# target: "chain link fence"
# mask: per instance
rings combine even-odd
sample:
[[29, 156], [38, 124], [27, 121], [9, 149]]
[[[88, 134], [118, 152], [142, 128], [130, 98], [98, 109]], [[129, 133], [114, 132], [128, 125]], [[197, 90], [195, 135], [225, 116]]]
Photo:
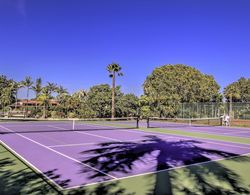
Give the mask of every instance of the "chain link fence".
[[231, 118], [236, 119], [241, 119], [250, 120], [250, 102], [246, 103], [237, 102], [229, 103], [222, 103], [211, 102], [207, 103], [183, 103], [178, 106], [177, 116], [175, 117], [182, 118], [214, 118], [219, 117], [225, 114], [227, 114], [231, 116]]

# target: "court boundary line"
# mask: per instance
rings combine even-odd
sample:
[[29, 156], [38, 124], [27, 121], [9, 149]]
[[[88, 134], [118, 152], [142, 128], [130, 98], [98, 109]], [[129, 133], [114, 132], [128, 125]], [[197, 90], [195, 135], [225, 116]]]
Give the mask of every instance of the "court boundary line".
[[139, 174], [123, 177], [121, 177], [116, 179], [112, 179], [104, 181], [98, 182], [82, 185], [75, 186], [67, 188], [64, 188], [64, 190], [70, 190], [79, 188], [88, 186], [100, 184], [116, 181], [132, 178], [137, 177], [148, 175], [155, 174], [167, 171], [171, 171], [172, 170], [184, 168], [194, 166], [198, 166], [214, 162], [217, 162], [225, 160], [229, 160], [235, 158], [237, 158], [250, 155], [250, 153], [244, 153], [246, 154], [242, 154], [235, 156], [233, 156], [225, 158], [221, 158], [216, 160], [212, 160], [204, 162], [196, 163], [188, 165], [174, 167], [157, 171], [155, 171]]
[[56, 181], [50, 178], [46, 175], [38, 168], [17, 152], [10, 147], [9, 145], [4, 142], [5, 141], [0, 140], [0, 144], [1, 144], [11, 153], [19, 160], [30, 169], [37, 174], [40, 174], [41, 175], [40, 178], [43, 177], [50, 182], [52, 183], [50, 184], [49, 182], [48, 185], [54, 185], [60, 189], [60, 190], [64, 190], [66, 188], [61, 187], [60, 185], [55, 182]]
[[[110, 177], [114, 179], [116, 179], [116, 177], [106, 173], [91, 166], [81, 162], [82, 161], [80, 161], [69, 156], [58, 151], [48, 147], [49, 146], [47, 146], [32, 139], [18, 133], [15, 135], [17, 135], [27, 140], [36, 144], [53, 152], [66, 158], [83, 165], [93, 170], [103, 174]], [[10, 129], [6, 128], [1, 125], [0, 126], [0, 127], [5, 129], [9, 131], [13, 131]]]
[[[240, 133], [238, 134], [250, 133], [250, 131], [246, 132], [248, 131], [240, 131], [236, 132], [227, 132], [222, 134], [237, 133], [235, 134]], [[238, 136], [233, 136], [236, 137]], [[232, 135], [231, 134], [231, 136], [232, 136]], [[240, 137], [240, 136], [239, 135], [239, 137]], [[249, 138], [250, 138], [250, 137], [249, 136]]]
[[[103, 143], [101, 142], [99, 143], [86, 143], [72, 144], [58, 145], [51, 145], [46, 147], [49, 147], [54, 148], [67, 147], [82, 146], [96, 145], [94, 144], [98, 145]], [[122, 141], [122, 143], [125, 142], [131, 142], [140, 141], [144, 139], [135, 139], [133, 140], [126, 140]]]
[[[110, 138], [105, 136], [95, 135], [90, 133], [82, 132], [81, 132], [77, 130], [72, 130], [72, 132], [83, 134], [96, 137], [101, 138], [102, 138], [115, 141], [121, 142], [123, 141], [118, 139], [112, 138]], [[62, 130], [67, 130], [65, 128], [56, 126], [49, 126], [51, 127]]]

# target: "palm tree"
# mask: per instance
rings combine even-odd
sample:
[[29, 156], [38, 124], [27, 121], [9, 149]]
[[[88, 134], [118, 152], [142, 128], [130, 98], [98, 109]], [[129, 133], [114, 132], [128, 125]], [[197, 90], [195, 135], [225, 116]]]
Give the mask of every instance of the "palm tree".
[[36, 110], [37, 108], [37, 100], [39, 95], [41, 94], [42, 90], [42, 79], [41, 78], [37, 78], [34, 86], [32, 86], [32, 90], [35, 92], [36, 98]]
[[30, 76], [26, 76], [24, 80], [23, 82], [22, 80], [22, 85], [27, 88], [27, 102], [28, 104], [29, 95], [29, 91], [31, 88], [33, 84], [32, 78]]
[[21, 82], [15, 82], [14, 88], [15, 94], [15, 101], [16, 99], [15, 106], [15, 111], [17, 109], [18, 95], [18, 90], [23, 87], [23, 83]]
[[2, 106], [3, 106], [3, 114], [5, 111], [5, 106], [8, 106], [12, 104], [10, 103], [12, 103], [14, 99], [15, 89], [15, 83], [14, 81], [10, 83], [9, 82], [8, 87], [7, 85], [4, 89], [3, 87], [0, 98]]
[[54, 92], [56, 92], [57, 88], [57, 85], [55, 83], [47, 82], [47, 85], [48, 91], [50, 95]]
[[61, 86], [56, 87], [55, 91], [56, 91], [59, 97], [63, 95], [68, 94], [67, 88], [66, 90], [63, 86], [59, 85]]
[[58, 103], [59, 101], [59, 107], [58, 107], [61, 112], [63, 112], [64, 116], [68, 115], [67, 114], [67, 110], [66, 103], [70, 97], [69, 92], [68, 94], [67, 88], [66, 90], [63, 86], [59, 85], [61, 86], [58, 86], [56, 90], [57, 96], [57, 98], [56, 96]]
[[122, 69], [119, 64], [115, 63], [114, 63], [107, 65], [107, 70], [109, 73], [109, 77], [112, 78], [112, 118], [115, 118], [115, 90], [116, 84], [115, 86], [116, 77], [116, 73], [119, 76], [123, 76], [123, 72], [122, 74], [121, 69]]
[[42, 102], [44, 109], [44, 118], [46, 118], [46, 111], [49, 105], [49, 100], [52, 99], [52, 93], [56, 92], [56, 91], [58, 88], [56, 84], [49, 82], [47, 82], [47, 86], [43, 87], [41, 91], [41, 93], [38, 98], [38, 100]]
[[49, 102], [49, 100], [51, 97], [51, 93], [48, 87], [49, 86], [45, 86], [44, 88], [43, 86], [41, 93], [38, 97], [38, 101], [40, 101], [43, 106], [44, 110], [43, 108], [43, 117], [46, 118], [46, 109]]
[[[31, 87], [33, 84], [32, 78], [30, 76], [26, 76], [24, 80], [25, 81], [22, 81], [23, 86], [27, 88], [27, 106], [28, 106], [29, 95], [29, 91], [31, 88]], [[27, 107], [26, 108], [26, 114], [27, 112]]]

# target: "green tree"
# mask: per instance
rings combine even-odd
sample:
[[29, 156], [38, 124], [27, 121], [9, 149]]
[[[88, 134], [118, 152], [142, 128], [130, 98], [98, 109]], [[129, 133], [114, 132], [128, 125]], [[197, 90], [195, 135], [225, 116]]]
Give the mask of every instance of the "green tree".
[[114, 63], [107, 65], [107, 70], [109, 73], [109, 77], [113, 78], [112, 79], [112, 118], [115, 118], [115, 97], [116, 93], [115, 95], [116, 83], [115, 85], [116, 79], [116, 75], [121, 76], [124, 74], [121, 71], [122, 68], [121, 68], [119, 64], [115, 63]]
[[15, 82], [14, 88], [15, 94], [15, 109], [17, 109], [18, 95], [18, 90], [23, 87], [23, 83], [21, 82]]
[[[35, 93], [35, 97], [37, 101], [39, 94], [40, 95], [42, 91], [42, 79], [41, 78], [37, 78], [35, 83], [33, 87], [32, 85], [32, 89]], [[37, 102], [36, 103], [36, 110], [37, 108]]]
[[235, 102], [250, 102], [250, 79], [242, 77], [239, 80], [230, 84], [226, 87], [224, 89], [224, 96], [228, 102], [230, 101], [230, 97], [232, 97], [232, 101]]
[[160, 116], [175, 116], [176, 112], [177, 112], [179, 103], [183, 103], [186, 102], [190, 103], [195, 102], [210, 102], [215, 101], [218, 99], [220, 87], [214, 79], [213, 76], [204, 74], [192, 67], [180, 64], [175, 65], [165, 65], [161, 67], [156, 68], [146, 79], [144, 83], [144, 94], [149, 97], [151, 109], [152, 107], [155, 114], [156, 113]]
[[[94, 113], [95, 111], [95, 117], [111, 117], [111, 102], [112, 102], [110, 98], [112, 93], [112, 90], [108, 84], [100, 84], [102, 85], [98, 85], [91, 87], [88, 93], [87, 100], [86, 102], [89, 106]], [[120, 98], [121, 98], [122, 94], [120, 90], [120, 88], [119, 86], [115, 88], [116, 97], [115, 95], [116, 100]]]
[[47, 116], [46, 111], [49, 104], [49, 100], [51, 99], [51, 94], [49, 88], [46, 86], [45, 88], [44, 86], [41, 93], [38, 97], [38, 101], [42, 102], [41, 103], [42, 106], [43, 104], [43, 118], [46, 118]]
[[23, 86], [27, 88], [27, 93], [26, 98], [27, 96], [27, 103], [29, 99], [29, 92], [33, 84], [32, 78], [30, 76], [26, 76], [24, 80], [25, 81], [22, 81]]
[[68, 104], [70, 109], [70, 114], [74, 117], [82, 118], [86, 118], [95, 117], [95, 113], [91, 108], [89, 104], [87, 104], [87, 100], [88, 94], [85, 90], [80, 90], [76, 92], [70, 97]]
[[3, 89], [1, 95], [1, 103], [3, 106], [4, 107], [11, 105], [14, 102], [15, 98], [14, 96], [15, 92], [15, 82], [13, 81], [14, 82], [10, 82], [8, 86], [4, 88]]
[[39, 96], [38, 97], [38, 101], [40, 101], [43, 106], [43, 117], [45, 118], [47, 117], [47, 113], [50, 101], [50, 99], [52, 99], [53, 98], [52, 93], [54, 93], [56, 90], [57, 89], [56, 84], [48, 82], [47, 86], [43, 87], [41, 92]]
[[139, 104], [139, 98], [133, 94], [125, 94], [118, 99], [117, 104], [116, 115], [120, 117], [130, 117], [137, 116], [138, 112]]
[[144, 95], [142, 95], [139, 99], [139, 104], [138, 102], [140, 111], [139, 115], [140, 117], [145, 118], [150, 117], [151, 115], [155, 115], [151, 113], [153, 109], [153, 108], [150, 107], [151, 104], [149, 103], [151, 102], [148, 96]]
[[42, 79], [41, 78], [37, 78], [35, 82], [34, 86], [32, 86], [32, 90], [36, 93], [35, 94], [36, 100], [40, 94], [42, 90]]
[[14, 103], [15, 99], [16, 82], [14, 80], [10, 79], [3, 75], [1, 75], [0, 78], [0, 108], [4, 108], [3, 107], [11, 104]]

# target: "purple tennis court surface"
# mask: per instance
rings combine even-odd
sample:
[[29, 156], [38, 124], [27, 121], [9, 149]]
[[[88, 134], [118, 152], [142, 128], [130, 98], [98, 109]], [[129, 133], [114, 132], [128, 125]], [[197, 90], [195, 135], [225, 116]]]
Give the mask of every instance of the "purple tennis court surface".
[[[189, 138], [184, 136], [176, 136], [157, 133], [151, 133], [140, 130], [132, 129], [107, 129], [107, 125], [103, 127], [92, 125], [88, 126], [94, 130], [86, 131], [46, 132], [18, 133], [4, 134], [0, 135], [1, 142], [39, 171], [43, 173], [55, 183], [65, 189], [111, 180], [119, 179], [139, 175], [151, 173], [162, 170], [190, 165], [190, 164], [201, 163], [209, 161], [217, 160], [250, 153], [250, 144], [240, 144], [204, 139]], [[36, 126], [29, 125], [21, 127], [10, 123], [0, 123], [0, 131], [16, 131], [21, 128], [27, 129], [27, 131], [34, 130], [38, 130], [43, 127], [38, 125]], [[60, 129], [68, 129], [71, 127], [66, 124], [55, 124], [49, 128]]]

